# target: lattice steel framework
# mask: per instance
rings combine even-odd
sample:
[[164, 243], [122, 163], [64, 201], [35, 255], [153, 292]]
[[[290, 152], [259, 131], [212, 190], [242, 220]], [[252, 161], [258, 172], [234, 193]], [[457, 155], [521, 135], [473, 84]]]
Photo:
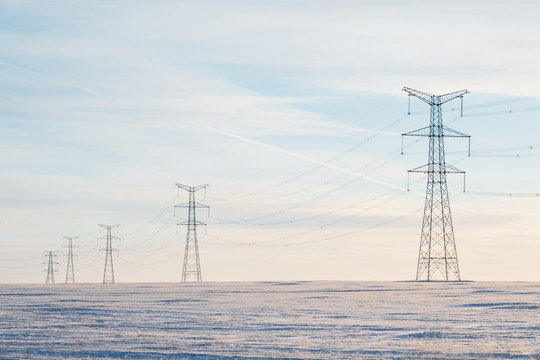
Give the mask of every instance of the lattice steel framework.
[[429, 143], [428, 164], [408, 171], [427, 173], [427, 185], [419, 253], [417, 269], [416, 280], [439, 280], [441, 276], [443, 280], [461, 280], [448, 193], [446, 175], [448, 173], [457, 173], [464, 174], [465, 172], [445, 163], [444, 137], [466, 137], [470, 140], [470, 136], [443, 126], [442, 109], [441, 105], [459, 97], [463, 102], [463, 96], [469, 91], [463, 90], [442, 95], [433, 95], [406, 87], [402, 89], [409, 94], [409, 100], [412, 95], [430, 105], [430, 126], [402, 134], [402, 136], [424, 136], [429, 137]]
[[44, 257], [48, 257], [48, 261], [43, 263], [44, 265], [47, 264], [47, 274], [45, 284], [55, 284], [54, 273], [58, 271], [53, 267], [59, 263], [55, 261], [57, 255], [52, 251], [48, 251], [46, 256]]
[[183, 266], [181, 282], [186, 282], [191, 279], [198, 282], [202, 281], [198, 244], [197, 235], [197, 225], [206, 225], [206, 224], [196, 220], [196, 208], [209, 208], [208, 206], [199, 203], [195, 201], [195, 192], [202, 189], [206, 189], [208, 184], [192, 187], [177, 183], [176, 186], [180, 189], [188, 191], [189, 195], [189, 199], [188, 203], [177, 205], [175, 207], [188, 207], [188, 220], [177, 224], [178, 225], [187, 225], [187, 230]]
[[67, 257], [68, 259], [67, 264], [66, 277], [65, 282], [66, 284], [70, 282], [75, 283], [74, 269], [73, 258], [73, 240], [77, 239], [79, 237], [70, 237], [64, 236], [65, 239], [68, 240], [68, 247], [67, 245], [68, 251]]
[[105, 251], [106, 255], [104, 271], [103, 280], [103, 284], [114, 284], [115, 280], [114, 274], [113, 259], [112, 255], [113, 251], [117, 251], [119, 250], [112, 247], [112, 239], [120, 239], [112, 235], [112, 229], [119, 227], [119, 224], [109, 225], [97, 224], [101, 227], [106, 229], [107, 233], [106, 237], [102, 237], [99, 239], [106, 239], [106, 245], [105, 249], [100, 249], [101, 251]]

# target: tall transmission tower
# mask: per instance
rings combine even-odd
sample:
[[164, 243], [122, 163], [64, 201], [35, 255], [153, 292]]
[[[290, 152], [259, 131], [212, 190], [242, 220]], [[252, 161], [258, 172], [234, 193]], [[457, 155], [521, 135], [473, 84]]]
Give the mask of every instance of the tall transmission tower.
[[113, 259], [112, 255], [113, 251], [117, 251], [119, 250], [112, 247], [112, 239], [119, 239], [118, 237], [112, 236], [112, 229], [119, 227], [119, 224], [111, 225], [97, 224], [101, 227], [106, 229], [107, 233], [106, 237], [102, 237], [99, 239], [106, 239], [106, 245], [105, 249], [100, 249], [101, 251], [105, 251], [106, 255], [104, 271], [103, 280], [103, 284], [114, 284], [115, 280], [114, 281], [114, 276]]
[[441, 275], [443, 280], [461, 280], [454, 234], [446, 177], [446, 173], [457, 173], [464, 174], [465, 172], [445, 163], [444, 137], [468, 137], [470, 142], [470, 136], [443, 126], [442, 111], [442, 104], [461, 97], [461, 112], [463, 108], [463, 96], [469, 91], [463, 90], [442, 95], [433, 95], [405, 87], [402, 89], [409, 94], [409, 102], [411, 95], [430, 105], [430, 126], [402, 134], [402, 136], [424, 136], [429, 138], [428, 164], [408, 171], [411, 172], [427, 173], [427, 185], [417, 270], [416, 280], [437, 280]]
[[198, 282], [202, 282], [198, 244], [197, 235], [197, 225], [206, 225], [206, 224], [196, 220], [196, 208], [209, 208], [208, 206], [199, 203], [195, 201], [195, 192], [202, 189], [206, 189], [208, 184], [192, 187], [177, 183], [176, 186], [180, 189], [185, 190], [189, 192], [189, 199], [188, 203], [177, 205], [175, 207], [188, 207], [188, 220], [177, 224], [178, 225], [187, 225], [187, 230], [185, 248], [182, 276], [181, 282], [186, 282], [192, 279]]
[[68, 247], [67, 245], [68, 251], [67, 258], [68, 258], [65, 282], [66, 284], [70, 282], [75, 283], [74, 269], [73, 260], [73, 240], [77, 239], [79, 237], [70, 237], [64, 236], [65, 239], [68, 240]]
[[54, 261], [56, 260], [56, 253], [55, 255], [53, 251], [47, 251], [45, 257], [48, 257], [48, 261], [43, 263], [44, 265], [47, 264], [47, 275], [46, 279], [45, 284], [55, 284], [54, 273], [58, 271], [54, 269], [54, 265], [58, 265], [58, 262]]

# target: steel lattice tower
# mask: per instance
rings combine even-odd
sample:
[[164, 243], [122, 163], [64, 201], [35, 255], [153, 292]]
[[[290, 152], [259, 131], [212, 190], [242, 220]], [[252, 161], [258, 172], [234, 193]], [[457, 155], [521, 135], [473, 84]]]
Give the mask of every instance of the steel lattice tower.
[[198, 245], [197, 234], [197, 225], [206, 225], [206, 224], [196, 220], [196, 208], [209, 208], [208, 206], [195, 202], [195, 192], [202, 189], [206, 189], [208, 184], [192, 187], [177, 183], [176, 186], [180, 189], [185, 190], [189, 192], [189, 202], [179, 205], [174, 206], [176, 207], [188, 207], [188, 220], [176, 225], [187, 225], [187, 230], [185, 248], [182, 276], [181, 282], [188, 282], [192, 277], [194, 281], [201, 282], [202, 280]]
[[74, 269], [73, 260], [73, 243], [72, 245], [73, 240], [79, 238], [77, 237], [68, 237], [64, 236], [65, 239], [68, 240], [68, 247], [67, 245], [68, 251], [67, 258], [68, 258], [66, 274], [66, 278], [65, 282], [66, 284], [70, 282], [75, 283]]
[[58, 265], [58, 262], [55, 261], [56, 256], [53, 251], [48, 251], [46, 256], [44, 257], [48, 257], [48, 261], [43, 263], [43, 264], [47, 264], [47, 274], [45, 284], [55, 284], [54, 273], [58, 271], [54, 269], [54, 265]]
[[120, 224], [112, 225], [107, 225], [99, 224], [99, 226], [107, 230], [107, 237], [102, 237], [99, 239], [106, 239], [106, 248], [100, 250], [106, 252], [106, 256], [105, 263], [103, 279], [103, 284], [114, 284], [115, 281], [114, 278], [113, 257], [112, 256], [113, 251], [117, 251], [119, 250], [112, 247], [112, 239], [119, 239], [118, 237], [112, 236], [111, 232], [113, 228], [118, 228]]
[[408, 171], [427, 173], [427, 185], [421, 236], [417, 269], [416, 280], [437, 280], [441, 275], [444, 280], [461, 280], [454, 234], [446, 177], [447, 173], [463, 173], [465, 172], [445, 163], [444, 137], [471, 137], [462, 133], [443, 126], [442, 109], [441, 105], [451, 100], [459, 98], [463, 101], [463, 95], [469, 91], [463, 90], [438, 96], [405, 87], [403, 91], [417, 98], [430, 105], [430, 126], [402, 134], [404, 136], [424, 136], [429, 137], [429, 145], [428, 164]]

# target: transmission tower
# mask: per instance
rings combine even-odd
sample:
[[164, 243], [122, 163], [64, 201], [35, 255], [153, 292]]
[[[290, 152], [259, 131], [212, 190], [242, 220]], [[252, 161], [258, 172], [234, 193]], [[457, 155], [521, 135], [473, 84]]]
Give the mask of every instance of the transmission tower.
[[54, 269], [54, 265], [58, 265], [58, 262], [55, 261], [57, 255], [52, 251], [47, 251], [45, 257], [48, 257], [48, 261], [43, 263], [44, 265], [47, 264], [47, 275], [46, 279], [45, 284], [55, 284], [54, 273], [58, 271]]
[[64, 236], [65, 239], [68, 240], [68, 247], [67, 245], [68, 251], [67, 258], [68, 258], [66, 274], [66, 278], [65, 282], [66, 284], [70, 282], [75, 283], [74, 269], [73, 260], [73, 243], [72, 245], [73, 240], [77, 239], [79, 237], [68, 237]]
[[208, 206], [195, 202], [195, 192], [202, 189], [206, 189], [208, 184], [192, 187], [177, 183], [176, 186], [180, 189], [185, 190], [189, 192], [189, 202], [179, 205], [174, 206], [176, 207], [188, 207], [188, 220], [176, 225], [187, 225], [187, 231], [182, 276], [181, 282], [187, 282], [191, 278], [195, 281], [202, 282], [199, 254], [197, 235], [197, 225], [206, 225], [206, 224], [196, 220], [196, 208], [209, 208]]
[[446, 177], [446, 173], [457, 173], [464, 174], [465, 172], [445, 163], [444, 137], [466, 137], [470, 140], [470, 136], [443, 126], [442, 111], [442, 104], [461, 97], [461, 112], [463, 108], [463, 96], [469, 91], [463, 90], [442, 95], [433, 95], [406, 87], [402, 89], [409, 94], [409, 102], [412, 95], [430, 105], [430, 126], [402, 134], [402, 136], [424, 136], [429, 138], [428, 164], [408, 171], [411, 172], [427, 173], [427, 185], [421, 236], [417, 269], [416, 280], [437, 280], [441, 275], [444, 280], [461, 280], [450, 207]]
[[114, 284], [114, 276], [113, 259], [112, 255], [113, 251], [117, 251], [119, 250], [112, 247], [112, 239], [119, 239], [118, 237], [112, 236], [112, 229], [119, 227], [119, 224], [113, 225], [107, 225], [99, 224], [99, 226], [106, 229], [107, 233], [106, 237], [102, 237], [99, 239], [106, 239], [106, 245], [105, 249], [100, 249], [101, 251], [105, 251], [106, 255], [104, 271], [103, 280], [103, 284]]

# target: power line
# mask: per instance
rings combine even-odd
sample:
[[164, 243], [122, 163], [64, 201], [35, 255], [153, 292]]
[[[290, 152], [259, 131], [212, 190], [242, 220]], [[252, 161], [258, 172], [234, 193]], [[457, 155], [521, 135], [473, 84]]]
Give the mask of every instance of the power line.
[[[322, 194], [320, 194], [310, 199], [286, 208], [267, 214], [251, 218], [239, 220], [233, 220], [215, 217], [210, 217], [219, 222], [216, 224], [245, 224], [257, 226], [271, 225], [275, 225], [278, 223], [291, 223], [299, 221], [303, 221], [303, 219], [278, 222], [252, 223], [255, 221], [285, 213], [313, 202], [322, 198], [323, 197], [341, 189], [359, 180], [357, 178], [353, 178], [353, 179]], [[400, 156], [399, 150], [397, 150], [369, 164], [353, 170], [351, 171], [356, 172], [366, 168], [370, 168], [370, 170], [363, 173], [367, 175], [371, 173], [394, 160]], [[265, 199], [265, 200], [272, 199], [295, 194], [330, 184], [341, 179], [352, 176], [351, 174], [344, 174], [321, 184], [314, 185], [298, 191]], [[416, 141], [401, 148], [403, 149], [413, 145], [420, 140], [416, 140]]]
[[88, 265], [80, 265], [79, 268], [81, 268], [85, 269], [89, 268], [95, 264], [100, 258], [99, 254], [98, 256], [91, 261]]
[[177, 257], [182, 254], [182, 251], [181, 251], [171, 255], [164, 259], [157, 261], [149, 263], [143, 263], [139, 262], [146, 258], [142, 258], [134, 262], [125, 261], [127, 262], [119, 265], [130, 265], [134, 264], [138, 265], [147, 266], [159, 264], [166, 262], [172, 259]]
[[[311, 169], [288, 179], [280, 183], [255, 191], [249, 193], [245, 195], [238, 197], [241, 198], [246, 197], [250, 197], [281, 187], [310, 174], [320, 169], [324, 168], [328, 165], [362, 146], [368, 143], [372, 140], [386, 131], [407, 117], [407, 114], [401, 116], [373, 134], [373, 135], [365, 139], [342, 152], [323, 163], [319, 164]], [[217, 201], [230, 201], [235, 198], [221, 198], [219, 199], [211, 199]]]
[[169, 202], [163, 210], [159, 212], [160, 213], [153, 218], [147, 223], [138, 229], [130, 233], [126, 234], [123, 235], [124, 238], [128, 237], [132, 237], [132, 235], [137, 233], [143, 230], [147, 227], [152, 224], [158, 219], [168, 210], [170, 210], [170, 207], [175, 203], [173, 202]]
[[489, 112], [473, 113], [469, 113], [462, 116], [466, 117], [483, 117], [488, 116], [501, 115], [517, 113], [536, 111], [540, 111], [540, 106], [534, 106], [536, 107], [521, 108], [493, 111]]
[[[90, 255], [94, 254], [94, 252], [99, 246], [100, 245], [96, 242], [93, 247], [86, 251], [86, 253], [82, 253], [85, 255], [79, 256], [79, 261], [83, 259], [85, 259], [89, 257]], [[80, 255], [80, 251], [78, 254]]]
[[161, 250], [166, 248], [173, 243], [177, 241], [176, 236], [177, 235], [173, 235], [173, 236], [169, 238], [165, 244], [155, 249], [147, 250], [143, 251], [147, 254], [146, 255], [139, 259], [134, 261], [129, 261], [125, 259], [121, 259], [126, 263], [133, 264], [139, 263], [139, 262], [152, 256]]
[[[258, 242], [244, 243], [229, 240], [209, 234], [207, 236], [223, 242], [228, 243], [232, 246], [251, 246], [274, 247], [286, 247], [298, 245], [303, 245], [322, 242], [330, 241], [352, 235], [372, 230], [389, 224], [419, 213], [423, 210], [419, 209], [412, 212], [406, 213], [365, 227], [357, 228], [353, 230], [342, 233], [310, 240], [305, 240], [275, 244], [270, 244]], [[215, 243], [204, 240], [202, 243], [214, 245], [223, 246], [224, 244]]]
[[[349, 219], [361, 213], [367, 212], [389, 201], [404, 193], [400, 193], [376, 204], [374, 204], [363, 210], [345, 218], [339, 219], [331, 222], [322, 226], [319, 226], [313, 229], [289, 236], [276, 239], [253, 243], [242, 243], [233, 241], [232, 243], [239, 245], [239, 244], [246, 245], [261, 245], [264, 243], [277, 242], [300, 236], [314, 231], [323, 229]], [[329, 213], [310, 217], [302, 220], [318, 218], [326, 215], [339, 213], [341, 211], [356, 207], [363, 203], [370, 202], [386, 195], [392, 195], [392, 193], [396, 193], [396, 189], [389, 192], [366, 201], [347, 206], [341, 209], [333, 211]], [[159, 251], [167, 247], [170, 242], [158, 248], [153, 250], [148, 254], [137, 260], [133, 261], [128, 261], [124, 259], [123, 261], [128, 264], [140, 264], [140, 262], [152, 256]], [[209, 243], [205, 239], [204, 243]], [[154, 263], [144, 264], [149, 265]]]
[[[511, 98], [497, 101], [462, 106], [461, 110], [466, 110], [482, 108], [489, 107], [494, 107], [511, 103], [518, 102], [533, 100], [539, 100], [540, 93], [535, 95], [515, 98]], [[535, 106], [535, 107], [520, 108], [512, 109], [508, 109], [497, 111], [493, 113], [494, 115], [518, 112], [529, 111], [535, 111], [540, 110], [540, 107]], [[487, 112], [483, 113], [478, 113], [468, 114], [461, 111], [462, 113], [460, 117], [473, 117], [477, 115], [486, 116], [491, 114]], [[416, 111], [409, 114], [410, 115], [424, 115], [429, 113], [429, 111]], [[450, 112], [455, 112], [458, 110], [454, 107], [443, 109], [442, 110], [443, 113]]]
[[472, 191], [467, 191], [466, 194], [475, 195], [489, 196], [506, 197], [527, 198], [540, 197], [540, 192], [532, 193], [528, 193], [506, 192], [492, 192]]
[[525, 101], [532, 100], [537, 100], [540, 95], [540, 94], [533, 94], [535, 95], [531, 95], [522, 97], [505, 99], [491, 102], [483, 103], [468, 105], [463, 108], [467, 109], [472, 109], [486, 107], [496, 106], [509, 103]]
[[[328, 185], [345, 178], [353, 176], [350, 174], [343, 174], [329, 180], [313, 185], [308, 186], [302, 189], [297, 190], [281, 194], [269, 196], [264, 198], [258, 198], [248, 201], [253, 202], [259, 202], [281, 198], [285, 197], [289, 197], [295, 195], [324, 186]], [[352, 171], [356, 172], [360, 171], [364, 169], [370, 168], [370, 170], [365, 172], [365, 174], [371, 174], [371, 173], [396, 159], [400, 156], [398, 149], [370, 163], [357, 168]], [[414, 144], [410, 144], [404, 147], [412, 146]], [[417, 140], [415, 143], [419, 142]], [[338, 187], [342, 188], [343, 186]]]
[[11, 272], [10, 270], [9, 275], [35, 275], [35, 271], [29, 272]]
[[[288, 240], [299, 237], [318, 231], [322, 230], [342, 222], [346, 221], [359, 215], [371, 211], [379, 206], [389, 202], [398, 197], [407, 193], [403, 192], [394, 190], [387, 193], [386, 199], [380, 201], [372, 205], [354, 213], [350, 215], [334, 220], [322, 225], [305, 230], [286, 236], [280, 236], [282, 237], [266, 240], [255, 241], [247, 242], [242, 242], [227, 240], [227, 242], [233, 243], [237, 245], [247, 246], [260, 245], [265, 245], [273, 243], [281, 243]], [[376, 197], [378, 198], [382, 196]], [[212, 237], [216, 238], [215, 236]]]
[[174, 216], [173, 216], [168, 219], [166, 223], [153, 233], [151, 234], [145, 239], [141, 242], [129, 248], [125, 249], [122, 250], [124, 251], [132, 251], [153, 239], [155, 236], [170, 228], [176, 224], [177, 220]]
[[[40, 259], [43, 257], [34, 257], [30, 258], [18, 258], [4, 259], [0, 259], [0, 263], [3, 262], [15, 262], [30, 261], [34, 261], [38, 259]], [[26, 265], [20, 265], [24, 267]]]

